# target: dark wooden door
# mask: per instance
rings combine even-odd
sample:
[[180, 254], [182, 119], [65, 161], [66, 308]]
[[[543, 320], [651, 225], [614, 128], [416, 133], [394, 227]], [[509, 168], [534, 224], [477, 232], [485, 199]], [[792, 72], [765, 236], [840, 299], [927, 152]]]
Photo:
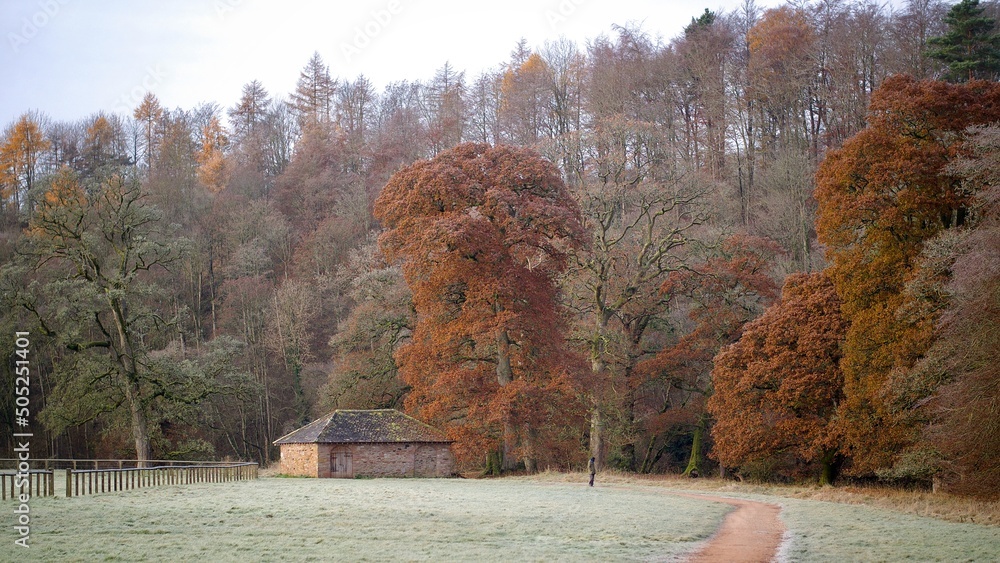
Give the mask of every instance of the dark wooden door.
[[354, 478], [353, 471], [352, 455], [344, 451], [332, 451], [330, 460], [331, 474], [331, 478]]

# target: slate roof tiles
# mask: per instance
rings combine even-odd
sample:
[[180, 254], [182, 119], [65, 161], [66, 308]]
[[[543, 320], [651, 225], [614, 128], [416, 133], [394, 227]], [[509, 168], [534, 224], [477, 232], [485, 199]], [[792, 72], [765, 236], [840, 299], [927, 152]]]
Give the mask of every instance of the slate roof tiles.
[[282, 437], [275, 441], [275, 445], [297, 443], [398, 443], [402, 442], [445, 443], [451, 442], [440, 432], [426, 424], [395, 410], [389, 409], [379, 410], [337, 410], [324, 416], [309, 424]]

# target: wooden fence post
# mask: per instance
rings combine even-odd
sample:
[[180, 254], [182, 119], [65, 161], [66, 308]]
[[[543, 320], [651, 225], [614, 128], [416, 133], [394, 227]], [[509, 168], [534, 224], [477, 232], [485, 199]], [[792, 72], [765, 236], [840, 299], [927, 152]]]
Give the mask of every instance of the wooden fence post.
[[[66, 498], [98, 493], [126, 491], [164, 485], [177, 485], [207, 483], [224, 483], [254, 479], [258, 478], [259, 464], [251, 462], [216, 462], [207, 464], [178, 465], [173, 461], [164, 461], [164, 465], [153, 467], [125, 467], [121, 460], [102, 460], [109, 468], [79, 469], [78, 460], [65, 460]], [[30, 473], [27, 487], [36, 496], [55, 496], [55, 470], [37, 470]], [[17, 491], [13, 474], [8, 485], [7, 474], [0, 474], [0, 498], [6, 499], [8, 492], [16, 498]], [[101, 460], [87, 460], [86, 464], [92, 461], [96, 464]]]

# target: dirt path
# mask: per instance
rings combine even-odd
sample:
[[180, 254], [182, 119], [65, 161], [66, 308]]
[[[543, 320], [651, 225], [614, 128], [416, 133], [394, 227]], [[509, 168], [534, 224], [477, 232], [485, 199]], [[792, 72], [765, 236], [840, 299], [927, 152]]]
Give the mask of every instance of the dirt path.
[[711, 537], [706, 545], [686, 560], [691, 563], [700, 563], [723, 562], [729, 563], [744, 562], [769, 562], [775, 559], [782, 540], [785, 528], [779, 517], [780, 506], [752, 501], [698, 494], [672, 493], [678, 496], [715, 502], [722, 502], [735, 506], [736, 510], [727, 515], [716, 534]]

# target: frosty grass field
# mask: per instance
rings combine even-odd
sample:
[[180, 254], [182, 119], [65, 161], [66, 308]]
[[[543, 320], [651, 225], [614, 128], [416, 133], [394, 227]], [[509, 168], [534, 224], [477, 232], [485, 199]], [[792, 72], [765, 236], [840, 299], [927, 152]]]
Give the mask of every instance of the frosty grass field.
[[[67, 499], [63, 497], [32, 499], [31, 552], [15, 547], [9, 525], [0, 552], [0, 561], [93, 561], [190, 560], [213, 561], [303, 560], [570, 561], [676, 560], [694, 550], [713, 533], [730, 507], [723, 504], [673, 496], [664, 485], [613, 483], [587, 487], [582, 474], [580, 480], [535, 478], [488, 480], [430, 479], [335, 480], [268, 478], [248, 482], [171, 486]], [[859, 506], [757, 495], [732, 495], [783, 505], [782, 519], [789, 530], [782, 558], [789, 561], [995, 561], [1000, 559], [1000, 527], [953, 523]], [[1, 505], [7, 513], [13, 509], [9, 502]]]

